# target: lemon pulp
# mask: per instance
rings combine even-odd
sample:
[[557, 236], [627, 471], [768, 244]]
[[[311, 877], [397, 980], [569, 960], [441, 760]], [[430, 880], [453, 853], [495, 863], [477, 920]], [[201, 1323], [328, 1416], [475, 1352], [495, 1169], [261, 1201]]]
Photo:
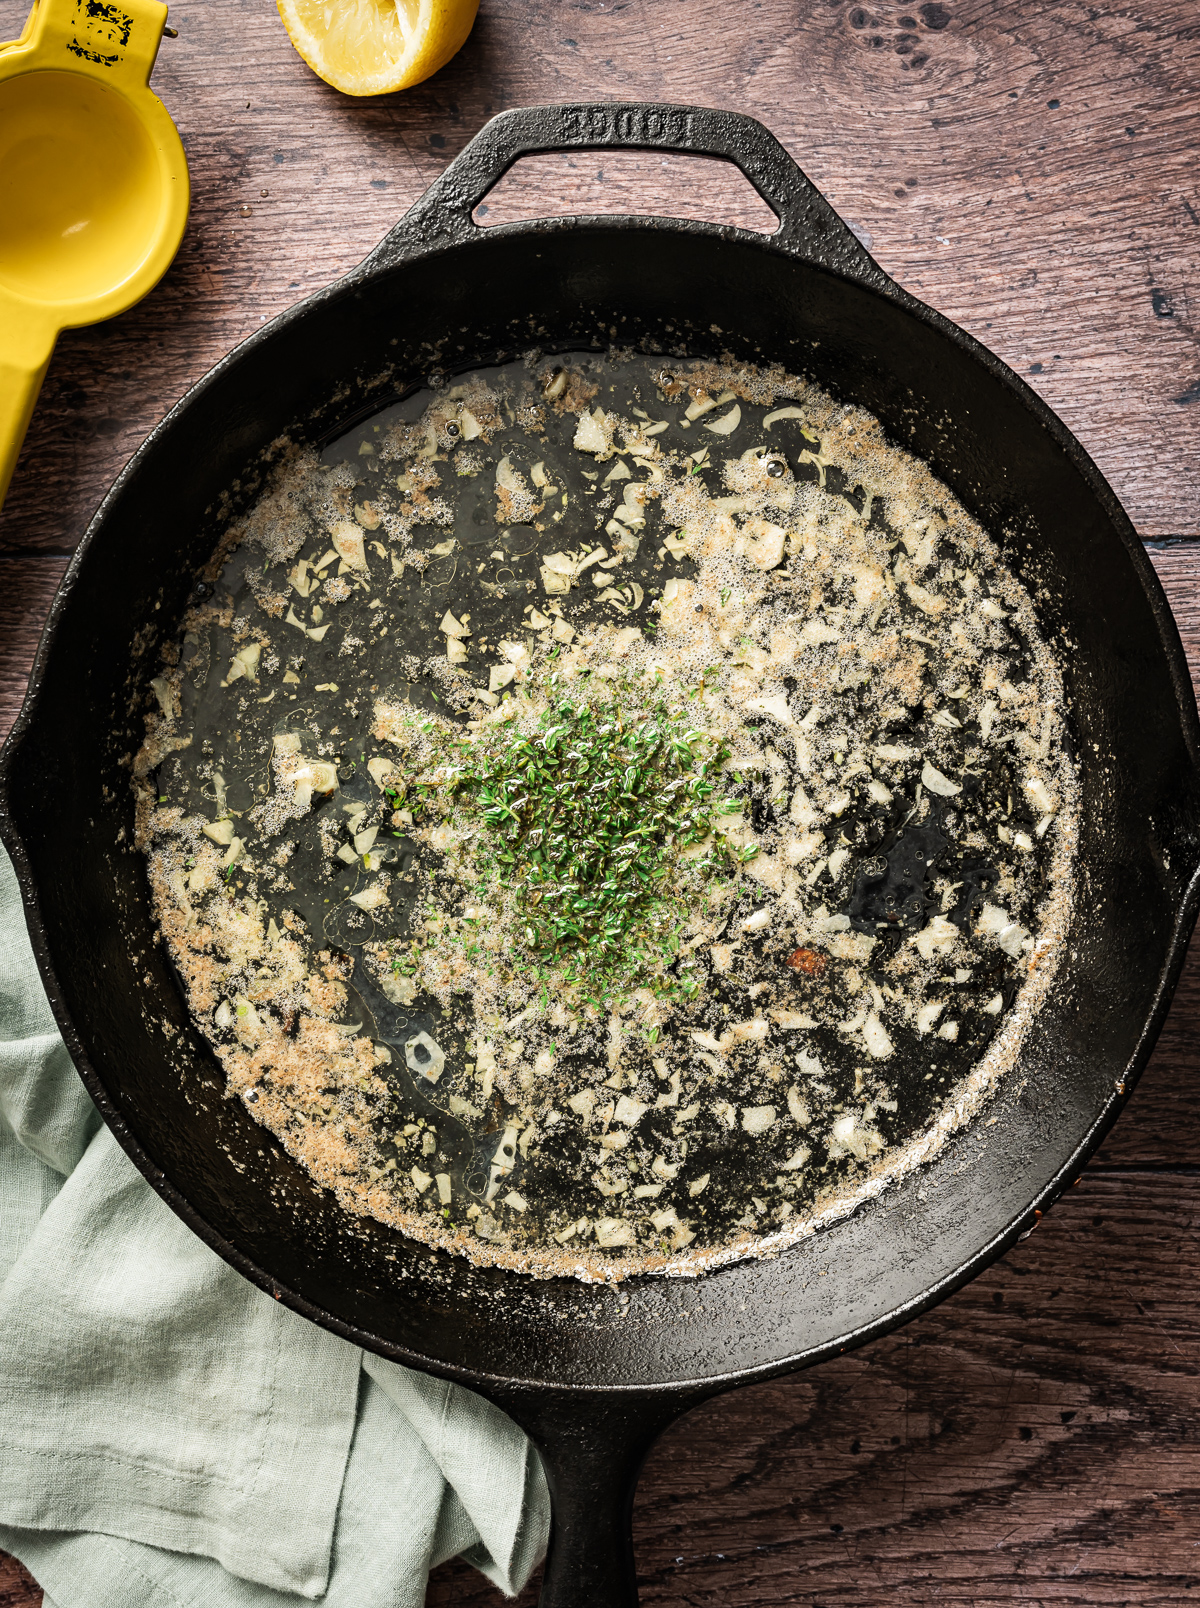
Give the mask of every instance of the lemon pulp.
[[318, 76], [344, 93], [359, 95], [387, 93], [410, 87], [433, 75], [455, 55], [468, 37], [478, 9], [478, 0], [277, 0], [279, 11], [293, 45]]

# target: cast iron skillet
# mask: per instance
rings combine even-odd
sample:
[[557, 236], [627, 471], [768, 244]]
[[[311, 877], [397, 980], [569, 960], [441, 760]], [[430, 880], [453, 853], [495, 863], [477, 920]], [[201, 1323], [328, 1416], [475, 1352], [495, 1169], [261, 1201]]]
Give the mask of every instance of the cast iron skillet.
[[[243, 1274], [311, 1319], [372, 1350], [475, 1388], [513, 1414], [541, 1447], [556, 1508], [543, 1601], [558, 1607], [636, 1602], [629, 1518], [637, 1470], [654, 1436], [677, 1415], [717, 1391], [815, 1363], [907, 1321], [973, 1276], [1033, 1226], [1110, 1128], [1146, 1059], [1165, 1013], [1197, 909], [1200, 727], [1178, 636], [1162, 592], [1128, 519], [1084, 450], [1034, 393], [972, 338], [893, 284], [760, 124], [732, 113], [671, 106], [605, 104], [532, 108], [497, 116], [358, 269], [255, 334], [200, 382], [152, 434], [106, 498], [75, 556], [51, 613], [24, 708], [0, 764], [0, 828], [18, 869], [36, 953], [63, 1034], [93, 1098], [131, 1157], [177, 1214]], [[255, 495], [265, 448], [284, 431], [324, 439], [421, 377], [541, 349], [605, 348], [613, 341], [650, 350], [776, 359], [879, 415], [894, 440], [921, 456], [992, 533], [1035, 591], [1045, 632], [1061, 646], [1084, 797], [1079, 896], [1067, 964], [986, 1121], [959, 1136], [925, 1172], [778, 1259], [727, 1267], [698, 1280], [644, 1278], [614, 1289], [477, 1269], [340, 1210], [223, 1089], [215, 1059], [192, 1025], [153, 932], [141, 859], [132, 849], [128, 759], [140, 739], [141, 715], [129, 712], [229, 511]], [[782, 220], [774, 237], [664, 218], [578, 218], [477, 229], [471, 211], [518, 156], [547, 149], [615, 147], [688, 151], [735, 161]]]

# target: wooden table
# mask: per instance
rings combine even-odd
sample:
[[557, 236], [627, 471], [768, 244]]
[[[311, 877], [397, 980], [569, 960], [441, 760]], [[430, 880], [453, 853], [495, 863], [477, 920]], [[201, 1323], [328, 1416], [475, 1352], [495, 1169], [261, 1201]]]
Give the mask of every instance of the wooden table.
[[[319, 83], [295, 56], [268, 0], [181, 0], [153, 82], [183, 132], [195, 187], [191, 227], [164, 284], [123, 319], [61, 340], [0, 525], [0, 719], [12, 724], [49, 600], [97, 500], [151, 425], [222, 353], [274, 314], [358, 261], [492, 112], [527, 102], [623, 96], [746, 109], [771, 127], [898, 281], [985, 340], [1048, 399], [1100, 464], [1148, 544], [1200, 677], [1200, 191], [1193, 154], [1200, 131], [1200, 16], [1194, 0], [1134, 0], [1110, 12], [1072, 0], [1025, 7], [988, 0], [741, 0], [487, 0], [468, 46], [436, 79], [401, 97], [351, 102]], [[924, 1604], [1164, 1605], [1200, 1600], [1200, 1121], [1195, 1094], [1200, 949], [1195, 950], [1150, 1069], [1095, 1163], [1031, 1238], [969, 1287], [902, 1332], [799, 1377], [747, 1389], [694, 1413], [654, 1451], [639, 1493], [635, 1530], [644, 1603], [867, 1608]], [[647, 210], [762, 225], [762, 209], [738, 175], [715, 164], [579, 154], [523, 163], [490, 199], [488, 221], [547, 212]], [[428, 1600], [439, 1608], [501, 1601], [465, 1564], [437, 1571]], [[0, 1562], [0, 1608], [39, 1602], [39, 1593]], [[18, 31], [24, 0], [0, 0], [0, 35]]]

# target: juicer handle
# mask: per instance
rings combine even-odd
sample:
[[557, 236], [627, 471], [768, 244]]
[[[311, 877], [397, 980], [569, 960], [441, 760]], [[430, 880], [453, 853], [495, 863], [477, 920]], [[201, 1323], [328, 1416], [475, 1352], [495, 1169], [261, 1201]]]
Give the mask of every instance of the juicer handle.
[[0, 508], [3, 503], [54, 347], [57, 331], [40, 327], [21, 317], [28, 312], [21, 304], [12, 304], [0, 291], [0, 453]]
[[120, 7], [100, 4], [84, 5], [72, 0], [35, 0], [19, 39], [0, 45], [6, 73], [35, 70], [54, 70], [81, 73], [123, 90], [127, 94], [147, 87], [161, 41], [169, 10], [163, 0], [121, 0]]
[[728, 161], [736, 165], [781, 222], [778, 232], [766, 238], [776, 247], [864, 283], [891, 289], [891, 281], [770, 131], [752, 117], [724, 110], [663, 104], [610, 102], [538, 106], [509, 110], [492, 118], [360, 266], [367, 275], [441, 246], [477, 240], [486, 233], [473, 221], [472, 212], [509, 168], [523, 156], [555, 151], [603, 149], [655, 150], [697, 155]]

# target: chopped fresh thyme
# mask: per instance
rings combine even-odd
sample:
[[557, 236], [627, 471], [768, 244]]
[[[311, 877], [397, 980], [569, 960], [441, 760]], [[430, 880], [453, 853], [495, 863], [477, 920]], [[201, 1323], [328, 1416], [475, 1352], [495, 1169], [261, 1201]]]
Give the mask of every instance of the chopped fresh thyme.
[[[528, 949], [544, 957], [574, 954], [576, 975], [598, 981], [636, 968], [639, 941], [662, 940], [687, 915], [671, 897], [671, 878], [684, 851], [710, 840], [719, 769], [730, 753], [724, 744], [684, 725], [663, 707], [627, 725], [612, 705], [597, 710], [565, 700], [544, 716], [541, 734], [506, 733], [501, 752], [485, 757], [474, 774], [464, 770], [458, 785], [473, 792], [492, 837], [491, 857], [499, 884], [516, 888]], [[705, 876], [727, 862], [719, 845], [691, 863], [692, 872]]]

